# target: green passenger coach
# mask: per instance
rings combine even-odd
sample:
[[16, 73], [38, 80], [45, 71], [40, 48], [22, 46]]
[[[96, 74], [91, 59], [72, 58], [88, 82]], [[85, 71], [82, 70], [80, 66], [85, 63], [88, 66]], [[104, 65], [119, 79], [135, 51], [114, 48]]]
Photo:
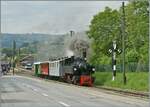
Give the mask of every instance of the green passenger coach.
[[34, 62], [34, 72], [35, 76], [37, 76], [41, 74], [40, 66], [40, 62], [36, 62], [35, 64]]

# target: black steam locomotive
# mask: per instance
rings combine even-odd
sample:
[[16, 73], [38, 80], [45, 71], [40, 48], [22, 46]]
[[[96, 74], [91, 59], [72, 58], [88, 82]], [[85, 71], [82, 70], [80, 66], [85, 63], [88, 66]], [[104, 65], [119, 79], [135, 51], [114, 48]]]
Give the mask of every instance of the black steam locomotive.
[[92, 85], [94, 81], [94, 77], [92, 77], [92, 75], [95, 71], [95, 68], [91, 65], [88, 63], [87, 63], [85, 59], [81, 57], [76, 57], [72, 56], [71, 58], [67, 58], [64, 60], [63, 60], [62, 64], [63, 76], [62, 76], [67, 82], [80, 85], [87, 85], [92, 86]]

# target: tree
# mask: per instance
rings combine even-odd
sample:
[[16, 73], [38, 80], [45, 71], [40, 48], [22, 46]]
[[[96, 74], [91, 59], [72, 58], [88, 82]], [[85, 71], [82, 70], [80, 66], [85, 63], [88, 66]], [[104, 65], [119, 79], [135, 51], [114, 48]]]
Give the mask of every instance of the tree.
[[[127, 15], [126, 14], [127, 30], [127, 41], [128, 39], [127, 45], [128, 51], [131, 53], [132, 50], [132, 59], [136, 59], [134, 61], [138, 62], [137, 70], [143, 64], [148, 64], [148, 46], [149, 28], [149, 12], [148, 10], [149, 4], [147, 0], [139, 1], [141, 0], [137, 0], [129, 3], [126, 7], [126, 11]], [[131, 54], [128, 53], [127, 56], [128, 60], [131, 61]]]
[[[134, 0], [136, 1], [130, 1], [125, 7], [126, 30], [126, 35], [125, 40], [126, 46], [126, 63], [134, 62], [138, 63], [139, 67], [142, 64], [148, 64], [148, 47], [149, 27], [149, 13], [148, 8], [149, 4], [147, 0], [142, 0], [144, 1], [138, 0]], [[108, 49], [109, 49], [111, 44], [113, 40], [117, 40], [118, 41], [118, 45], [121, 46], [121, 42], [120, 44], [121, 38], [121, 27], [120, 29], [121, 21], [121, 15], [122, 13], [121, 8], [117, 11], [118, 10], [113, 10], [107, 7], [106, 7], [104, 11], [103, 12], [99, 12], [98, 14], [94, 16], [89, 27], [90, 27], [89, 31], [87, 31], [89, 38], [93, 39], [92, 45], [93, 53], [92, 57], [91, 58], [91, 62], [95, 64], [102, 64], [106, 63], [106, 64], [110, 63], [111, 59], [108, 53]], [[120, 57], [117, 58], [120, 59]]]
[[21, 48], [30, 46], [29, 45], [29, 43], [28, 42], [24, 42], [20, 47]]
[[13, 53], [12, 54], [12, 49], [10, 48], [3, 48], [1, 52], [3, 53], [1, 54], [6, 54], [7, 57], [12, 57]]
[[134, 48], [135, 52], [141, 53], [143, 54], [143, 49], [142, 50], [142, 51], [140, 51], [142, 47], [143, 48], [146, 48], [147, 52], [146, 52], [148, 55], [148, 43], [149, 29], [148, 31], [149, 27], [149, 18], [148, 5], [148, 1], [135, 1], [131, 2], [126, 8], [127, 17], [126, 15], [126, 17], [128, 38], [127, 37], [128, 41], [128, 45], [127, 43], [129, 49]]
[[[104, 59], [109, 59], [108, 51], [111, 45], [113, 40], [121, 39], [120, 38], [120, 18], [119, 18], [120, 16], [118, 11], [117, 10], [113, 10], [107, 7], [106, 7], [104, 11], [105, 12], [101, 12], [94, 16], [93, 20], [91, 22], [90, 29], [87, 33], [89, 37], [93, 39], [92, 47], [95, 53], [94, 53], [92, 57], [95, 57], [93, 58], [97, 61], [94, 61], [95, 64], [104, 63], [103, 58], [104, 57], [106, 58]], [[105, 62], [107, 63], [108, 61]], [[102, 55], [103, 57], [101, 57]]]

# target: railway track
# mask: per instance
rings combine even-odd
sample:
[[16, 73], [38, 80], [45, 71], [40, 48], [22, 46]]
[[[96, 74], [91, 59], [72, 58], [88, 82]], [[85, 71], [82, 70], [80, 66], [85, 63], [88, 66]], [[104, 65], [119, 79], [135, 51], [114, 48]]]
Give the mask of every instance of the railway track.
[[113, 88], [100, 86], [95, 86], [95, 88], [102, 89], [103, 90], [110, 91], [121, 94], [121, 95], [130, 96], [144, 98], [149, 99], [149, 92], [141, 92], [135, 91], [131, 90], [133, 91], [129, 90], [125, 90]]

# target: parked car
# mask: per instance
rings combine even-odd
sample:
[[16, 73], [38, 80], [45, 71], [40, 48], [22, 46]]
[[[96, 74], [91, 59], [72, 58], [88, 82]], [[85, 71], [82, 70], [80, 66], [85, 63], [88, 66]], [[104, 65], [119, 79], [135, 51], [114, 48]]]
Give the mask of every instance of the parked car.
[[32, 64], [31, 63], [27, 63], [25, 66], [25, 70], [26, 69], [32, 70]]

